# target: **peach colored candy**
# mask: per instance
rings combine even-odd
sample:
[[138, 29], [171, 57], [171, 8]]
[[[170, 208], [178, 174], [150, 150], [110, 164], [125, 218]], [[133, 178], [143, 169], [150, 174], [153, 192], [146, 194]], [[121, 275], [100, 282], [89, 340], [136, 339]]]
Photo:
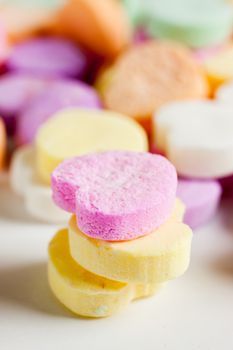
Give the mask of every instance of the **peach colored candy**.
[[170, 101], [181, 100], [208, 96], [208, 88], [207, 81], [194, 60], [186, 49], [179, 45], [151, 40], [131, 48], [120, 56], [113, 65], [101, 74], [97, 80], [97, 87], [102, 95], [105, 106], [110, 109], [126, 114], [139, 121], [146, 129], [150, 129], [151, 118], [152, 114], [161, 106]]
[[6, 137], [5, 128], [2, 120], [0, 118], [0, 169], [2, 169], [4, 163], [4, 159], [6, 147]]
[[130, 25], [126, 14], [123, 7], [120, 3], [120, 1], [114, 0], [69, 0], [58, 15], [58, 23], [62, 32], [101, 56], [114, 56], [126, 46], [130, 42], [131, 34]]

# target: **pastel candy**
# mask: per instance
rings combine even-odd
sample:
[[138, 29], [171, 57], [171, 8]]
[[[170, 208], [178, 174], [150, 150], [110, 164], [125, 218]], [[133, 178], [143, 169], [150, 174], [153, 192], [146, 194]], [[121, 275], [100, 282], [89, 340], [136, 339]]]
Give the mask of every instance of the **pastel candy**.
[[111, 111], [80, 109], [71, 109], [60, 112], [42, 126], [38, 132], [36, 140], [36, 147], [37, 169], [40, 178], [46, 183], [50, 184], [50, 176], [52, 172], [64, 159], [85, 154], [91, 152], [113, 150], [148, 151], [148, 142], [146, 134], [140, 126], [129, 118], [125, 116]]
[[233, 47], [232, 45], [228, 45], [224, 50], [222, 50], [217, 54], [213, 57], [208, 60], [204, 63], [204, 67], [208, 76], [213, 92], [222, 84], [229, 81], [233, 79]]
[[[112, 66], [101, 74], [97, 80], [97, 86], [99, 89], [106, 107], [128, 115], [137, 120], [148, 129], [150, 129], [151, 116], [160, 106], [174, 100], [205, 97], [208, 93], [207, 83], [204, 76], [192, 58], [188, 51], [178, 45], [156, 41], [147, 41], [128, 50], [121, 55]], [[182, 79], [177, 79], [177, 76], [182, 76]]]
[[129, 44], [131, 37], [131, 30], [128, 18], [120, 1], [112, 0], [100, 0], [96, 1], [90, 0], [68, 0], [60, 12], [58, 18], [58, 24], [61, 32], [64, 34], [80, 43], [94, 52], [104, 57], [114, 56], [117, 54]]
[[218, 206], [220, 199], [222, 190], [219, 182], [212, 180], [202, 180], [183, 179], [179, 179], [178, 184], [177, 193], [177, 197], [180, 198], [185, 205], [186, 211], [185, 209], [184, 222], [193, 229], [201, 226], [206, 224], [214, 215]]
[[53, 193], [53, 198], [56, 204], [63, 209], [72, 213], [76, 213], [78, 224], [82, 232], [91, 237], [110, 241], [129, 240], [148, 234], [167, 220], [172, 210], [175, 198], [177, 179], [175, 170], [171, 163], [163, 157], [146, 153], [113, 151], [94, 154], [69, 159], [60, 164], [53, 172], [51, 185]]
[[6, 136], [4, 124], [2, 120], [0, 118], [0, 170], [2, 169], [4, 162], [5, 153], [6, 149]]
[[140, 23], [144, 13], [144, 7], [141, 1], [139, 0], [123, 0], [123, 3], [125, 7], [130, 18], [131, 22], [134, 26]]
[[16, 120], [19, 115], [32, 98], [37, 94], [49, 83], [47, 80], [30, 76], [30, 75], [10, 73], [7, 73], [0, 77], [0, 115], [3, 117], [7, 127], [7, 131], [11, 134], [15, 133], [16, 125]]
[[226, 176], [233, 173], [233, 140], [232, 136], [233, 120], [233, 109], [218, 103], [203, 100], [194, 101], [175, 103], [165, 106], [158, 111], [154, 117], [154, 142], [166, 155], [176, 168], [179, 174], [187, 177], [214, 178]]
[[29, 143], [33, 142], [37, 131], [41, 125], [57, 112], [63, 109], [73, 107], [100, 108], [101, 104], [99, 96], [93, 88], [81, 82], [70, 80], [58, 80], [46, 87], [29, 102], [21, 114], [18, 120], [18, 125], [17, 136], [19, 143]]
[[35, 6], [35, 3], [31, 1], [27, 3], [21, 3], [14, 1], [9, 2], [9, 1], [0, 4], [0, 16], [5, 26], [8, 36], [9, 40], [14, 43], [24, 40], [34, 35], [42, 32], [47, 33], [54, 32], [56, 27], [56, 20], [55, 22], [57, 7], [55, 6]]
[[79, 315], [96, 318], [109, 316], [121, 310], [133, 300], [141, 297], [145, 297], [153, 294], [159, 290], [161, 286], [160, 284], [146, 285], [142, 285], [128, 284], [110, 280], [96, 275], [86, 270], [73, 260], [69, 252], [68, 233], [66, 229], [59, 231], [50, 242], [49, 247], [48, 277], [50, 286], [54, 294], [60, 302], [73, 312]]
[[204, 47], [220, 43], [230, 37], [232, 29], [233, 12], [231, 6], [223, 1], [203, 0], [173, 0], [171, 5], [171, 0], [155, 1], [147, 0], [145, 3], [145, 22], [147, 25], [151, 34], [161, 39], [168, 39], [178, 41], [191, 47]]
[[14, 153], [11, 161], [10, 170], [10, 175], [9, 177], [12, 190], [23, 199], [26, 210], [31, 216], [41, 221], [54, 224], [66, 224], [69, 217], [68, 213], [65, 212], [55, 205], [52, 199], [52, 192], [49, 186], [41, 182], [36, 172], [35, 159], [35, 149], [31, 146], [24, 146], [17, 149]]
[[191, 229], [181, 222], [184, 209], [181, 203], [177, 201], [176, 206], [172, 215], [168, 220], [157, 229], [145, 236], [131, 241], [115, 242], [109, 242], [91, 238], [81, 232], [80, 228], [77, 225], [75, 216], [72, 216], [69, 223], [69, 238], [71, 255], [78, 263], [89, 271], [101, 276], [114, 280], [130, 283], [161, 283], [176, 278], [184, 273], [189, 264], [192, 235]]
[[45, 77], [57, 77], [61, 76], [82, 78], [86, 73], [88, 66], [88, 59], [83, 50], [76, 46], [71, 42], [67, 40], [59, 38], [34, 38], [36, 39], [31, 39], [15, 46], [7, 62], [9, 69], [20, 72], [28, 73]]

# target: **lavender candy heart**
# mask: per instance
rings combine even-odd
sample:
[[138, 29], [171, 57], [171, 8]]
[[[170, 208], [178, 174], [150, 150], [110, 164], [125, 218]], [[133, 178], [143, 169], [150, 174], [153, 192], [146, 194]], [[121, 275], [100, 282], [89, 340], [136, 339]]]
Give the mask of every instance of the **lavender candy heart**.
[[178, 184], [177, 193], [177, 197], [181, 199], [186, 206], [186, 210], [184, 218], [184, 222], [194, 229], [199, 227], [205, 224], [212, 218], [215, 213], [219, 203], [221, 197], [222, 191], [221, 187], [218, 181], [212, 180], [203, 180], [183, 179], [179, 179]]
[[49, 82], [45, 79], [33, 77], [27, 74], [7, 73], [0, 77], [0, 113], [6, 125], [8, 134], [14, 134], [16, 121], [17, 116], [21, 113], [23, 109], [30, 100], [46, 86]]
[[18, 143], [23, 144], [33, 142], [39, 127], [47, 120], [60, 110], [71, 107], [101, 108], [101, 102], [97, 93], [93, 88], [81, 82], [70, 80], [62, 80], [52, 83], [39, 94], [32, 99], [18, 119], [17, 130], [17, 137]]
[[21, 72], [25, 72], [39, 76], [48, 77], [75, 77], [79, 79], [83, 78], [87, 71], [90, 59], [86, 53], [80, 48], [76, 46], [71, 42], [67, 40], [59, 38], [37, 38], [26, 41], [15, 46], [8, 60], [7, 65], [10, 70]]

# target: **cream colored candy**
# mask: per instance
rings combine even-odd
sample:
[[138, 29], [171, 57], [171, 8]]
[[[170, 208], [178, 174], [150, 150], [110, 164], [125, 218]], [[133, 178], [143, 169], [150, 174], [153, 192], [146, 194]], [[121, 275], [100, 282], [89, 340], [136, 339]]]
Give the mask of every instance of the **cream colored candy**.
[[220, 85], [233, 79], [233, 45], [229, 46], [227, 46], [225, 50], [222, 50], [204, 63], [204, 67], [207, 73], [207, 75], [209, 79], [212, 92], [213, 94], [215, 91]]
[[199, 178], [215, 178], [227, 176], [233, 174], [233, 140], [232, 136], [233, 124], [233, 109], [227, 104], [219, 103], [209, 100], [194, 100], [168, 104], [159, 110], [154, 117], [154, 142], [173, 164], [180, 175]]
[[71, 255], [76, 261], [88, 270], [101, 276], [118, 281], [133, 283], [160, 283], [177, 277], [183, 274], [189, 265], [192, 234], [191, 229], [187, 226], [180, 222], [183, 215], [183, 206], [178, 200], [172, 216], [168, 221], [155, 231], [148, 235], [131, 241], [112, 242], [108, 242], [90, 238], [83, 234], [77, 227], [75, 216], [72, 216], [69, 223], [69, 236]]
[[41, 182], [36, 174], [35, 167], [35, 152], [33, 146], [24, 146], [15, 151], [13, 157], [11, 164], [10, 173], [10, 180], [11, 186], [15, 193], [23, 197], [25, 202], [25, 206], [28, 212], [34, 217], [43, 221], [54, 223], [66, 223], [69, 217], [69, 214], [57, 207], [53, 202], [52, 197], [52, 193], [50, 187], [42, 183]]
[[69, 109], [61, 112], [57, 114], [41, 127], [37, 135], [36, 142], [36, 147], [37, 169], [39, 175], [42, 180], [49, 184], [50, 182], [50, 174], [64, 159], [85, 154], [91, 152], [111, 150], [148, 151], [148, 143], [146, 134], [142, 128], [135, 122], [123, 115], [111, 111], [103, 110]]
[[43, 125], [38, 134], [36, 147], [29, 146], [20, 148], [15, 152], [11, 165], [10, 178], [11, 185], [14, 191], [24, 198], [27, 211], [33, 216], [41, 220], [52, 223], [66, 223], [68, 219], [69, 214], [57, 207], [54, 203], [49, 185], [50, 179], [50, 174], [59, 163], [66, 158], [95, 151], [120, 149], [140, 151], [147, 151], [148, 147], [147, 137], [143, 129], [137, 123], [126, 117], [110, 111], [86, 110], [73, 109], [64, 111], [59, 113]]
[[96, 318], [109, 316], [120, 310], [129, 304], [134, 299], [151, 295], [155, 293], [161, 286], [160, 284], [148, 285], [139, 285], [129, 284], [113, 281], [93, 274], [82, 267], [73, 260], [69, 252], [68, 231], [65, 229], [58, 232], [49, 244], [49, 252], [48, 275], [50, 287], [55, 295], [62, 304], [75, 313], [79, 315]]

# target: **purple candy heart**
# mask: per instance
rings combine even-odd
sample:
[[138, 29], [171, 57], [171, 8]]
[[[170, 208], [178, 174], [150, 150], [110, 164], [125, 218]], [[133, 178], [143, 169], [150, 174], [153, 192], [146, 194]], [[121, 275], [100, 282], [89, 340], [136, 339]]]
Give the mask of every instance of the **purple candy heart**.
[[207, 223], [211, 218], [214, 214], [218, 206], [221, 196], [222, 191], [220, 185], [218, 181], [212, 180], [201, 180], [183, 179], [179, 179], [178, 184], [177, 193], [177, 197], [181, 199], [184, 203], [186, 207], [186, 210], [184, 218], [184, 222], [189, 225], [193, 229], [201, 226]]
[[20, 144], [33, 142], [37, 131], [40, 126], [43, 123], [60, 110], [71, 107], [100, 108], [101, 104], [98, 94], [93, 88], [81, 82], [70, 80], [62, 80], [52, 83], [39, 94], [32, 99], [18, 119], [17, 132], [17, 139]]
[[16, 118], [19, 114], [24, 108], [31, 99], [37, 94], [48, 84], [48, 80], [34, 77], [28, 75], [22, 74], [7, 73], [0, 77], [0, 114], [4, 120], [7, 128], [8, 133], [12, 135], [15, 130]]
[[7, 65], [10, 70], [21, 72], [26, 72], [35, 75], [45, 77], [75, 77], [81, 79], [85, 74], [88, 68], [89, 62], [89, 57], [83, 50], [76, 46], [71, 42], [64, 39], [56, 38], [35, 38], [19, 44], [15, 46], [8, 60]]

